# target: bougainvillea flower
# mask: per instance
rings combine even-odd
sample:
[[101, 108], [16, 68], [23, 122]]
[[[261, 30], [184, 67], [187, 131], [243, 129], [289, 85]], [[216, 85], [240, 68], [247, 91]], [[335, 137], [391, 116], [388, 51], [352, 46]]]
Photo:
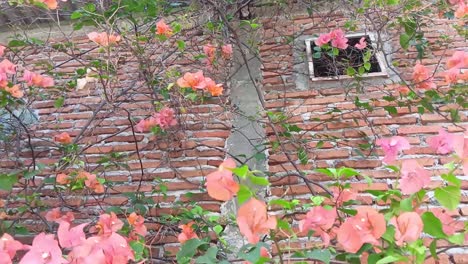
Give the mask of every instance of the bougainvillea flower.
[[145, 225], [144, 224], [144, 220], [143, 216], [139, 215], [134, 212], [133, 211], [127, 218], [129, 224], [133, 227], [135, 232], [140, 235], [142, 236], [146, 236], [147, 232], [147, 229]]
[[404, 95], [407, 95], [410, 91], [410, 90], [408, 86], [400, 85], [402, 86], [399, 86], [396, 88], [398, 92]]
[[464, 51], [456, 51], [452, 56], [452, 57], [447, 60], [447, 68], [450, 69], [459, 69], [463, 68], [468, 67], [468, 53], [467, 53]]
[[328, 246], [330, 241], [330, 237], [327, 231], [334, 225], [337, 214], [335, 209], [328, 210], [320, 206], [316, 206], [311, 209], [306, 215], [304, 220], [300, 221], [299, 226], [301, 232], [304, 231], [314, 230], [314, 236], [320, 236], [324, 242], [324, 246]]
[[96, 225], [96, 227], [98, 230], [100, 235], [110, 235], [111, 233], [119, 231], [123, 226], [125, 224], [115, 215], [114, 211], [109, 214], [104, 214], [100, 215], [99, 220]]
[[271, 217], [267, 215], [267, 210], [265, 202], [252, 198], [248, 201], [239, 207], [237, 218], [237, 223], [239, 227], [240, 233], [245, 236], [250, 244], [254, 244], [258, 243], [260, 239], [259, 236], [268, 233], [270, 229], [275, 229], [277, 224], [276, 218], [272, 215]]
[[45, 76], [41, 76], [40, 74], [35, 73], [28, 70], [25, 70], [23, 75], [23, 79], [29, 86], [33, 85], [45, 88], [54, 86], [54, 80], [50, 77]]
[[110, 45], [115, 44], [121, 40], [121, 37], [118, 35], [108, 35], [107, 32], [98, 33], [96, 32], [92, 32], [87, 34], [88, 38], [92, 41], [101, 46], [106, 47]]
[[367, 43], [365, 39], [365, 37], [361, 37], [359, 43], [355, 44], [355, 47], [360, 50], [362, 50], [366, 48], [367, 47]]
[[87, 178], [85, 181], [85, 186], [86, 186], [94, 191], [94, 192], [99, 193], [104, 193], [104, 187], [98, 180], [95, 174], [87, 173]]
[[333, 193], [333, 195], [334, 201], [337, 207], [340, 207], [345, 202], [356, 199], [357, 195], [357, 193], [353, 190], [348, 188], [344, 189], [340, 189], [340, 188], [336, 186], [333, 186], [328, 189]]
[[314, 41], [315, 45], [318, 45], [316, 46], [320, 47], [330, 42], [331, 40], [331, 35], [330, 33], [327, 33], [319, 35], [319, 37]]
[[405, 160], [402, 162], [401, 173], [401, 177], [399, 181], [400, 185], [401, 192], [404, 194], [412, 194], [417, 192], [430, 184], [430, 176], [429, 172], [422, 167], [416, 160]]
[[449, 70], [444, 72], [443, 75], [445, 79], [447, 84], [453, 84], [458, 82], [459, 78], [459, 70], [457, 69], [451, 69]]
[[198, 237], [197, 235], [193, 229], [192, 225], [195, 223], [191, 222], [190, 223], [179, 225], [179, 228], [181, 228], [181, 232], [178, 236], [178, 241], [182, 244], [191, 239], [198, 239]]
[[151, 118], [145, 119], [140, 120], [138, 124], [135, 126], [135, 130], [141, 133], [146, 132], [147, 132], [153, 127], [157, 125], [157, 123], [154, 117], [149, 117]]
[[205, 78], [206, 87], [207, 91], [211, 93], [212, 96], [218, 96], [222, 95], [223, 89], [222, 84], [216, 84], [215, 81], [210, 78], [206, 77], [208, 78]]
[[450, 235], [454, 235], [456, 231], [462, 230], [464, 226], [462, 221], [457, 221], [449, 214], [444, 210], [439, 208], [437, 208], [432, 211], [435, 216], [441, 221], [443, 230], [445, 234]]
[[[57, 9], [58, 5], [58, 1], [56, 0], [34, 0], [37, 2], [44, 3], [47, 7], [48, 8], [52, 10], [53, 10]], [[66, 2], [68, 0], [62, 0], [62, 2]]]
[[378, 245], [378, 239], [386, 232], [386, 222], [383, 214], [378, 213], [375, 209], [368, 207], [359, 207], [356, 215], [347, 219], [339, 228], [337, 232], [337, 239], [346, 252], [355, 253], [361, 248], [364, 243], [369, 243], [373, 245]]
[[203, 50], [207, 58], [208, 63], [210, 64], [215, 60], [216, 48], [212, 44], [208, 44], [204, 46], [203, 45]]
[[5, 264], [11, 264], [14, 257], [17, 251], [23, 249], [23, 244], [18, 241], [16, 241], [13, 237], [6, 233], [4, 233], [0, 239], [0, 263]]
[[47, 235], [45, 233], [41, 233], [35, 237], [29, 250], [24, 256], [18, 264], [57, 264], [68, 263], [68, 261], [62, 257], [62, 252], [58, 244], [57, 240], [54, 239], [54, 235], [51, 234]]
[[45, 219], [48, 221], [55, 222], [59, 223], [63, 221], [72, 222], [75, 218], [73, 212], [68, 212], [64, 215], [60, 212], [60, 208], [54, 208], [46, 213], [45, 215]]
[[454, 15], [455, 17], [460, 19], [466, 17], [464, 16], [468, 15], [468, 6], [462, 1], [460, 1], [460, 3], [457, 9], [454, 13]]
[[13, 97], [18, 98], [22, 98], [24, 96], [24, 92], [23, 92], [18, 84], [16, 84], [11, 87], [7, 86], [4, 89]]
[[3, 56], [4, 54], [4, 50], [5, 52], [6, 47], [2, 45], [0, 45], [0, 56]]
[[412, 76], [416, 87], [422, 89], [435, 89], [436, 87], [435, 82], [434, 84], [433, 79], [430, 74], [428, 69], [423, 65], [418, 62], [415, 66], [414, 69], [413, 74]]
[[231, 58], [233, 53], [233, 48], [231, 44], [226, 44], [221, 47], [222, 57], [227, 60]]
[[339, 49], [346, 49], [348, 46], [347, 41], [348, 43], [348, 39], [345, 36], [344, 32], [340, 29], [335, 29], [337, 30], [333, 30], [330, 34], [332, 39], [331, 41], [331, 45]]
[[6, 87], [8, 83], [8, 77], [6, 73], [0, 72], [0, 87]]
[[158, 113], [154, 114], [154, 121], [163, 129], [165, 129], [169, 127], [174, 126], [177, 124], [177, 121], [174, 116], [174, 110], [170, 108], [166, 107], [163, 107]]
[[67, 132], [64, 132], [58, 135], [54, 136], [54, 141], [55, 141], [62, 144], [68, 144], [72, 143], [72, 140], [70, 136]]
[[83, 228], [88, 225], [88, 223], [84, 223], [71, 228], [70, 227], [70, 222], [66, 221], [60, 221], [59, 226], [57, 232], [58, 239], [61, 247], [64, 248], [71, 248], [81, 244], [82, 242], [86, 240], [86, 237]]
[[390, 221], [391, 225], [395, 226], [395, 237], [397, 246], [402, 246], [404, 242], [413, 242], [417, 240], [420, 236], [422, 232], [423, 228], [423, 223], [421, 218], [418, 213], [414, 212], [405, 212], [397, 217], [393, 217]]
[[70, 178], [67, 174], [61, 173], [56, 176], [56, 183], [59, 184], [65, 185], [71, 182]]
[[399, 151], [408, 149], [410, 148], [410, 144], [406, 138], [398, 136], [394, 136], [394, 137], [382, 139], [378, 139], [375, 144], [383, 149], [385, 156], [383, 160], [385, 163], [389, 164], [394, 161], [395, 161]]
[[156, 34], [158, 35], [162, 35], [168, 37], [172, 36], [173, 35], [173, 31], [172, 31], [171, 27], [164, 22], [164, 19], [162, 19], [156, 23]]
[[8, 59], [5, 59], [0, 62], [0, 73], [13, 74], [17, 73], [16, 72], [16, 65], [9, 61]]
[[194, 73], [192, 73], [188, 72], [184, 74], [184, 76], [178, 79], [177, 82], [178, 86], [181, 87], [185, 88], [189, 87], [193, 89], [193, 90], [200, 89], [205, 89], [206, 87], [205, 78], [202, 71], [198, 71]]
[[234, 169], [236, 166], [234, 159], [227, 159], [223, 162], [222, 162], [217, 170], [211, 173], [206, 176], [206, 183], [205, 183], [209, 196], [217, 200], [226, 201], [230, 200], [239, 190], [239, 184], [234, 181], [233, 175], [230, 169]]
[[446, 132], [445, 130], [441, 128], [438, 135], [437, 136], [429, 137], [427, 140], [428, 145], [433, 149], [437, 151], [437, 153], [442, 154], [446, 154], [450, 153], [454, 151], [456, 146], [464, 145], [463, 144], [463, 140], [464, 140], [462, 135], [456, 135]]

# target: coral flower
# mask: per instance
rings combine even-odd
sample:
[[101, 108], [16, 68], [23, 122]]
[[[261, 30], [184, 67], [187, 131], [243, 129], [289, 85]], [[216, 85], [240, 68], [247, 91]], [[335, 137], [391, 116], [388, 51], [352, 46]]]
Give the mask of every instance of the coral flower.
[[92, 189], [94, 192], [99, 193], [104, 193], [104, 187], [98, 180], [95, 174], [87, 173], [86, 172], [86, 177], [85, 184], [88, 188]]
[[0, 239], [0, 263], [7, 264], [11, 264], [14, 257], [17, 251], [23, 249], [23, 244], [18, 241], [16, 241], [13, 237], [6, 233], [4, 233]]
[[61, 221], [58, 228], [57, 233], [58, 239], [61, 247], [64, 248], [71, 248], [81, 244], [82, 242], [86, 240], [86, 237], [84, 231], [83, 232], [84, 227], [88, 225], [88, 223], [84, 223], [74, 227], [70, 228], [71, 224], [67, 221]]
[[343, 203], [348, 201], [356, 199], [357, 195], [357, 194], [354, 190], [346, 188], [347, 189], [340, 189], [340, 188], [336, 186], [333, 186], [329, 188], [330, 190], [333, 194], [334, 202], [335, 202], [337, 207], [339, 207], [343, 205]]
[[456, 231], [463, 230], [464, 225], [462, 221], [457, 221], [449, 214], [444, 210], [440, 208], [437, 208], [432, 211], [435, 216], [441, 221], [443, 230], [445, 234], [450, 235], [454, 235]]
[[193, 90], [200, 89], [205, 89], [206, 85], [205, 78], [202, 71], [198, 71], [194, 73], [192, 73], [188, 72], [184, 74], [184, 76], [178, 79], [177, 82], [178, 86], [184, 88], [189, 87], [193, 89]]
[[427, 141], [428, 145], [433, 149], [437, 151], [437, 153], [442, 154], [446, 154], [450, 153], [454, 151], [456, 146], [464, 145], [463, 144], [463, 140], [464, 141], [463, 135], [455, 135], [447, 132], [443, 129], [441, 128], [438, 135], [428, 138]]
[[328, 246], [330, 241], [330, 237], [327, 231], [332, 227], [335, 221], [337, 215], [335, 209], [328, 210], [320, 206], [312, 208], [306, 215], [305, 219], [300, 222], [299, 225], [300, 230], [303, 231], [314, 230], [314, 236], [321, 236], [324, 243], [324, 246]]
[[347, 41], [348, 43], [348, 39], [345, 36], [344, 32], [340, 29], [335, 29], [337, 30], [333, 30], [330, 34], [332, 39], [331, 42], [332, 46], [337, 48], [340, 49], [346, 49], [348, 46]]
[[4, 50], [5, 52], [6, 47], [2, 45], [0, 45], [0, 56], [3, 56], [4, 54]]
[[144, 224], [144, 220], [143, 216], [139, 215], [134, 212], [130, 214], [127, 219], [130, 225], [133, 226], [134, 229], [136, 233], [142, 236], [146, 236], [147, 232], [147, 229], [145, 225]]
[[54, 136], [54, 141], [55, 141], [62, 144], [68, 144], [72, 143], [72, 140], [70, 136], [67, 132], [64, 132], [58, 135]]
[[241, 234], [245, 236], [250, 244], [254, 244], [258, 243], [260, 239], [259, 236], [268, 233], [272, 229], [276, 229], [277, 222], [275, 217], [269, 217], [267, 214], [267, 210], [265, 202], [252, 198], [247, 202], [245, 203], [239, 208], [237, 216], [237, 223], [239, 227]]
[[215, 81], [210, 78], [206, 77], [208, 78], [205, 78], [206, 87], [207, 91], [211, 93], [212, 96], [218, 96], [222, 95], [223, 89], [222, 84], [216, 84]]
[[147, 132], [153, 127], [157, 125], [157, 123], [154, 117], [151, 117], [145, 120], [145, 119], [140, 120], [138, 124], [135, 127], [136, 131], [141, 132], [139, 133]]
[[24, 92], [21, 90], [19, 85], [17, 84], [10, 87], [6, 86], [4, 89], [13, 97], [18, 98], [22, 98], [24, 96]]
[[65, 185], [69, 183], [70, 183], [70, 177], [66, 174], [61, 173], [56, 176], [56, 183], [60, 184]]
[[121, 40], [121, 37], [118, 35], [109, 35], [105, 32], [100, 33], [94, 32], [92, 32], [87, 35], [90, 40], [101, 46], [106, 47], [110, 45], [115, 44]]
[[50, 264], [58, 264], [67, 263], [69, 262], [62, 257], [62, 252], [58, 244], [57, 240], [55, 240], [53, 234], [46, 235], [45, 233], [41, 233], [35, 237], [29, 250], [24, 256], [18, 264], [35, 264], [39, 263]]
[[464, 51], [456, 51], [452, 56], [452, 57], [447, 60], [447, 68], [450, 69], [459, 69], [463, 68], [468, 67], [468, 53], [467, 53]]
[[354, 216], [347, 219], [340, 227], [337, 232], [337, 240], [343, 247], [346, 252], [355, 253], [361, 248], [364, 243], [369, 243], [373, 245], [378, 245], [378, 239], [386, 232], [386, 222], [383, 214], [378, 213], [375, 209], [368, 207], [361, 207], [357, 209], [358, 213]]
[[215, 59], [216, 48], [211, 44], [206, 44], [208, 45], [203, 46], [203, 50], [207, 58], [209, 64], [211, 64]]
[[[35, 0], [36, 2], [40, 2], [45, 4], [49, 9], [53, 10], [57, 9], [58, 5], [58, 4], [57, 0]], [[62, 0], [62, 2], [66, 2], [68, 0]]]
[[23, 81], [25, 81], [29, 86], [33, 85], [45, 88], [54, 86], [54, 80], [50, 77], [45, 76], [41, 76], [40, 74], [35, 73], [28, 70], [25, 70], [23, 76]]
[[436, 87], [435, 83], [433, 82], [433, 78], [430, 76], [429, 71], [426, 67], [418, 62], [415, 66], [414, 69], [413, 74], [412, 76], [416, 87], [422, 89], [435, 89]]
[[169, 127], [174, 126], [177, 124], [177, 121], [174, 116], [174, 110], [170, 108], [166, 107], [163, 107], [158, 113], [154, 114], [154, 122], [158, 125], [163, 129], [165, 129]]
[[191, 239], [198, 239], [198, 237], [192, 227], [194, 223], [192, 222], [189, 223], [180, 225], [179, 226], [180, 229], [181, 227], [182, 231], [178, 236], [178, 241], [182, 244]]
[[364, 37], [360, 37], [362, 38], [360, 39], [359, 43], [355, 44], [355, 47], [360, 50], [362, 50], [366, 48], [367, 46], [367, 45], [366, 41]]
[[329, 33], [324, 33], [326, 34], [322, 34], [313, 42], [319, 47], [320, 47], [330, 42], [331, 40], [331, 34]]
[[468, 15], [468, 6], [462, 1], [460, 1], [460, 3], [457, 9], [454, 14], [455, 17], [460, 19], [466, 17], [464, 16]]
[[395, 234], [396, 243], [398, 246], [402, 246], [404, 242], [413, 242], [417, 240], [421, 234], [423, 227], [423, 223], [418, 213], [414, 212], [403, 212], [399, 217], [394, 217], [390, 220], [390, 224], [396, 227]]
[[7, 59], [5, 59], [0, 62], [0, 73], [13, 74], [17, 73], [16, 72], [16, 65], [12, 63], [12, 62]]
[[221, 47], [222, 57], [227, 60], [231, 58], [233, 53], [233, 48], [231, 44], [226, 44]]
[[100, 215], [99, 220], [96, 225], [96, 227], [99, 231], [100, 236], [101, 235], [109, 235], [120, 230], [124, 225], [124, 223], [116, 216], [114, 212], [109, 213], [111, 214], [104, 214]]
[[157, 35], [162, 35], [166, 37], [169, 37], [173, 35], [173, 32], [170, 26], [165, 23], [163, 19], [162, 19], [156, 23], [156, 31]]
[[239, 184], [234, 181], [232, 171], [228, 169], [234, 169], [236, 166], [234, 159], [228, 159], [222, 162], [217, 170], [211, 173], [206, 176], [206, 183], [205, 183], [209, 196], [217, 200], [226, 201], [230, 200], [239, 190]]
[[385, 154], [383, 161], [389, 164], [396, 160], [399, 151], [409, 149], [410, 147], [408, 140], [402, 137], [398, 136], [394, 136], [394, 137], [383, 139], [379, 139], [376, 141], [376, 145], [380, 146], [383, 150]]
[[429, 172], [424, 169], [417, 161], [413, 160], [405, 160], [402, 162], [401, 175], [401, 179], [399, 180], [401, 192], [404, 194], [412, 194], [417, 192], [428, 185], [429, 185], [430, 181], [430, 177]]

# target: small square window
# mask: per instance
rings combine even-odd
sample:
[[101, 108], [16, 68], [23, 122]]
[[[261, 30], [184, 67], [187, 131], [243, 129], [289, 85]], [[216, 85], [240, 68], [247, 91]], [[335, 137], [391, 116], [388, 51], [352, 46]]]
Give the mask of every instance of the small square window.
[[[369, 66], [367, 66], [368, 70], [360, 76], [363, 78], [378, 77], [388, 77], [385, 65], [383, 62], [383, 54], [376, 49], [374, 34], [366, 34], [358, 33], [346, 35], [348, 39], [348, 48], [341, 50], [340, 48], [338, 55], [334, 56], [331, 56], [325, 52], [321, 52], [319, 56], [313, 54], [318, 52], [317, 51], [315, 43], [316, 38], [311, 38], [306, 40], [306, 50], [308, 59], [309, 71], [312, 81], [327, 80], [348, 79], [354, 77], [347, 75], [347, 68], [351, 67], [357, 72], [359, 72], [359, 68], [364, 66], [364, 57], [367, 52], [370, 51]], [[362, 37], [364, 37], [368, 46], [361, 50], [355, 47]]]

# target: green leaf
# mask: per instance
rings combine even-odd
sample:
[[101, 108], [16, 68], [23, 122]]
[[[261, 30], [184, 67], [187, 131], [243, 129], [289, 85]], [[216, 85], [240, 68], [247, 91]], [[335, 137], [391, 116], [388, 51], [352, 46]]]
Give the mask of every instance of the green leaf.
[[185, 42], [182, 40], [177, 40], [178, 49], [181, 51], [184, 51], [186, 46]]
[[450, 210], [456, 210], [460, 202], [461, 196], [461, 192], [460, 187], [454, 186], [446, 186], [444, 187], [440, 187], [435, 189], [434, 194], [435, 197], [440, 204], [446, 208]]
[[197, 239], [191, 239], [187, 241], [181, 246], [180, 251], [176, 253], [176, 258], [179, 263], [189, 263], [192, 258], [196, 253], [198, 248], [203, 245], [207, 244], [207, 242]]
[[348, 179], [349, 177], [356, 176], [360, 174], [359, 172], [351, 168], [342, 168], [338, 169], [338, 174], [337, 174], [339, 178], [343, 177], [344, 175], [344, 179]]
[[323, 168], [318, 169], [314, 170], [320, 173], [324, 174], [328, 176], [333, 177], [335, 176], [334, 172], [329, 169]]
[[248, 187], [244, 185], [240, 185], [240, 188], [237, 194], [237, 199], [239, 204], [242, 204], [252, 197], [252, 195], [253, 195], [251, 191]]
[[213, 229], [218, 236], [223, 230], [223, 227], [221, 225], [217, 225], [213, 227]]
[[406, 259], [405, 257], [397, 255], [390, 255], [383, 258], [376, 262], [376, 264], [383, 264], [396, 262], [401, 260]]
[[454, 244], [461, 245], [463, 245], [465, 237], [465, 234], [463, 233], [457, 233], [459, 234], [455, 234], [448, 237], [448, 241]]
[[440, 220], [431, 212], [424, 212], [421, 217], [423, 221], [424, 225], [424, 227], [423, 231], [429, 235], [430, 235], [436, 238], [446, 238], [447, 236], [443, 231], [442, 224]]
[[389, 225], [389, 226], [386, 230], [386, 231], [382, 236], [383, 239], [391, 243], [393, 243], [395, 240], [395, 227], [393, 225]]
[[17, 183], [18, 179], [16, 174], [0, 174], [0, 189], [2, 190], [11, 191], [15, 183]]
[[346, 75], [351, 76], [357, 75], [356, 74], [357, 72], [356, 71], [353, 67], [347, 67], [346, 71]]
[[20, 40], [12, 40], [8, 43], [8, 47], [12, 48], [13, 47], [19, 47], [24, 46], [27, 44], [24, 41]]
[[405, 212], [409, 212], [413, 211], [413, 207], [412, 203], [413, 199], [411, 198], [407, 198], [400, 201], [400, 209]]
[[263, 186], [268, 186], [270, 184], [267, 178], [263, 177], [260, 177], [251, 175], [249, 178], [252, 183], [256, 185]]
[[201, 256], [196, 259], [195, 263], [200, 264], [217, 264], [218, 262], [217, 258], [216, 258], [218, 250], [218, 248], [216, 247], [211, 247], [206, 251], [205, 255]]
[[448, 182], [449, 182], [453, 184], [460, 189], [462, 181], [455, 176], [456, 175], [450, 174], [443, 174], [442, 173], [441, 178]]
[[249, 169], [247, 165], [243, 165], [243, 166], [232, 169], [232, 171], [233, 173], [241, 178], [245, 178], [246, 177], [248, 172], [249, 172]]
[[436, 260], [438, 260], [437, 247], [437, 239], [434, 239], [431, 243], [429, 247], [429, 251], [430, 251], [432, 257]]
[[405, 33], [401, 33], [403, 34], [400, 34], [400, 41], [399, 39], [401, 47], [406, 50], [407, 49], [408, 49], [411, 38], [410, 36]]
[[399, 4], [399, 0], [387, 0], [387, 4], [390, 5], [398, 5]]
[[83, 16], [81, 12], [77, 11], [75, 11], [71, 14], [70, 19], [71, 19], [73, 20], [81, 18]]
[[59, 108], [63, 106], [64, 104], [64, 97], [61, 97], [57, 98], [54, 102], [54, 106], [55, 108]]
[[306, 150], [304, 148], [300, 147], [298, 150], [298, 157], [300, 161], [300, 162], [302, 165], [306, 165], [308, 162], [308, 156]]
[[135, 261], [139, 261], [143, 259], [144, 252], [145, 248], [145, 244], [137, 240], [136, 242], [135, 240], [129, 242], [130, 246], [132, 249], [135, 255]]
[[314, 249], [314, 250], [306, 252], [305, 256], [306, 258], [320, 261], [326, 264], [328, 264], [330, 263], [331, 255], [332, 257], [330, 250], [326, 249]]
[[364, 63], [364, 67], [368, 72], [371, 68], [371, 63], [367, 62]]

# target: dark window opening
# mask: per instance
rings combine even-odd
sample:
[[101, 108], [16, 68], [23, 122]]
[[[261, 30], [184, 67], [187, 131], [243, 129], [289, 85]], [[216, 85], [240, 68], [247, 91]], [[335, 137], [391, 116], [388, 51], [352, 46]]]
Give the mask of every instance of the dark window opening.
[[[338, 55], [332, 56], [326, 52], [319, 52], [320, 48], [315, 45], [314, 40], [309, 41], [311, 54], [308, 56], [312, 57], [313, 69], [313, 77], [334, 77], [342, 75], [348, 75], [348, 67], [352, 67], [357, 72], [359, 72], [359, 68], [362, 67], [366, 68], [365, 74], [374, 73], [381, 73], [383, 72], [378, 59], [370, 37], [367, 35], [361, 35], [357, 36], [347, 36], [348, 40], [348, 46], [345, 50], [339, 49]], [[364, 37], [367, 44], [367, 47], [361, 50], [354, 46], [360, 41], [361, 37]], [[371, 54], [369, 60], [370, 65], [364, 65], [364, 59], [365, 55], [369, 50]]]

